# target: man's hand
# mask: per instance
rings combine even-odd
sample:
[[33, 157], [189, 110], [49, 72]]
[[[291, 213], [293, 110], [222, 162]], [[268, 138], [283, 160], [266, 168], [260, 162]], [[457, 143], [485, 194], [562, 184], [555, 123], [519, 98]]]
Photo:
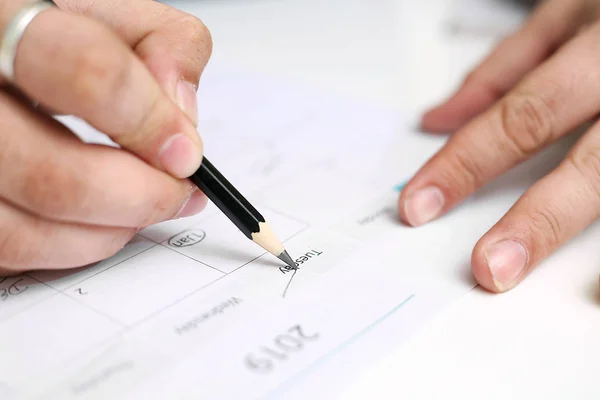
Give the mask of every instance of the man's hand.
[[[521, 30], [502, 42], [488, 58], [468, 76], [460, 89], [447, 102], [425, 114], [422, 120], [423, 129], [432, 132], [454, 132], [445, 146], [420, 169], [403, 190], [399, 200], [399, 213], [405, 222], [414, 226], [422, 225], [443, 215], [488, 182], [598, 115], [600, 109], [600, 0], [550, 0], [542, 3]], [[511, 289], [545, 258], [600, 216], [600, 124], [596, 121], [555, 170], [528, 190], [500, 221], [478, 241], [472, 255], [472, 270], [477, 281], [490, 291], [501, 292]]]
[[[38, 15], [27, 28], [18, 49], [15, 65], [15, 85], [20, 95], [4, 81], [0, 95], [0, 262], [0, 273], [12, 274], [31, 269], [77, 267], [101, 260], [116, 253], [142, 228], [161, 221], [194, 214], [203, 210], [207, 198], [186, 180], [200, 165], [202, 158], [202, 143], [195, 126], [197, 118], [196, 93], [201, 74], [211, 54], [212, 44], [209, 32], [198, 19], [151, 0], [56, 0], [57, 6]], [[38, 109], [80, 117], [119, 144], [121, 148], [84, 144], [71, 132]], [[0, 0], [0, 35], [21, 7], [29, 2], [24, 0]], [[40, 109], [33, 108], [20, 94], [40, 104]]]

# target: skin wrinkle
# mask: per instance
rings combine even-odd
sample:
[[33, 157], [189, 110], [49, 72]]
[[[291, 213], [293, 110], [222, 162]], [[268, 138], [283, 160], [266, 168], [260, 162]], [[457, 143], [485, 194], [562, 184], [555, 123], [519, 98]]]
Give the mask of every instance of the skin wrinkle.
[[[539, 87], [523, 89], [525, 100], [501, 120], [511, 120], [504, 125], [517, 127], [507, 129], [514, 141], [523, 139], [517, 132], [530, 131], [529, 138], [525, 137], [525, 149], [532, 154], [546, 145], [548, 140], [567, 134], [565, 128], [582, 122], [585, 116], [597, 114], [600, 104], [588, 100], [596, 98], [598, 70], [600, 49], [600, 28], [596, 25], [580, 34], [575, 41], [571, 41], [565, 49], [571, 49], [569, 58], [559, 65], [552, 76], [546, 75], [537, 81]], [[576, 214], [577, 209], [595, 206], [600, 195], [597, 189], [599, 164], [597, 150], [589, 138], [590, 134], [574, 160], [581, 170], [581, 185], [578, 189], [563, 180], [563, 186], [557, 186], [557, 182], [540, 190], [530, 192], [504, 221], [517, 219], [521, 225], [510, 223], [512, 231], [502, 232], [530, 239], [529, 248], [533, 263], [550, 252], [586, 221], [593, 211]], [[161, 26], [153, 18], [159, 15], [171, 24], [171, 15], [181, 17], [180, 13], [153, 2], [142, 18], [131, 18], [129, 25], [123, 15], [115, 16], [118, 7], [140, 10], [135, 0], [88, 1], [77, 3], [88, 13], [108, 23], [114, 30], [118, 30], [131, 46], [152, 65], [150, 69], [185, 75], [186, 80], [202, 72], [193, 61], [206, 57], [203, 46], [210, 50], [208, 36], [203, 35], [203, 26], [195, 19], [186, 19], [190, 24], [183, 34]], [[537, 34], [540, 46], [532, 51], [530, 62], [536, 64], [548, 54], [553, 54], [555, 46], [550, 45], [554, 41], [562, 43], [570, 39], [564, 34], [579, 31], [582, 20], [598, 18], [599, 2], [558, 0], [543, 3], [548, 15], [534, 14], [526, 28], [521, 31], [527, 34], [526, 41], [533, 40]], [[472, 136], [478, 146], [489, 144], [493, 150], [472, 148], [468, 150], [457, 149], [459, 163], [450, 156], [450, 164], [468, 175], [488, 177], [497, 174], [500, 165], [508, 164], [505, 153], [494, 153], [500, 148], [511, 148], [488, 139]], [[492, 79], [504, 69], [497, 65], [488, 74], [474, 76], [487, 76], [493, 86], [511, 88], [516, 82], [497, 82]], [[468, 179], [461, 179], [460, 172], [453, 171], [459, 175], [449, 175], [448, 181], [458, 177], [457, 183], [466, 186], [470, 184]], [[471, 84], [485, 91], [488, 80], [471, 80]], [[527, 51], [521, 50], [506, 58], [509, 63]], [[546, 62], [542, 67], [526, 74], [531, 75], [548, 70]], [[485, 166], [493, 156], [498, 156], [495, 165]], [[499, 237], [498, 228], [492, 228], [490, 237]], [[520, 64], [518, 73], [526, 70], [531, 66]], [[104, 251], [113, 245], [104, 238]], [[512, 70], [503, 75], [510, 75], [512, 80], [517, 74]], [[554, 191], [556, 196], [549, 199], [547, 193]], [[518, 40], [513, 40], [509, 46], [518, 46]], [[561, 55], [552, 55], [550, 62], [556, 60]], [[74, 7], [75, 2], [61, 1]], [[148, 200], [155, 205], [159, 198]], [[587, 186], [595, 188], [593, 196]], [[53, 228], [59, 230], [61, 225], [56, 223]], [[569, 192], [560, 192], [567, 185]], [[536, 229], [545, 233], [535, 235]], [[503, 222], [497, 226], [505, 227], [507, 223]], [[38, 224], [46, 222], [39, 218]], [[429, 171], [429, 177], [436, 175]], [[437, 164], [443, 167], [444, 161]], [[486, 126], [480, 123], [476, 127]]]
[[[472, 254], [472, 268], [479, 284], [494, 293], [507, 290], [508, 282], [496, 282], [484, 256], [494, 244], [505, 239], [518, 241], [525, 246], [530, 256], [530, 264], [517, 281], [525, 277], [534, 266], [600, 217], [600, 150], [597, 144], [600, 136], [600, 123], [590, 124], [600, 113], [600, 69], [600, 0], [548, 0], [537, 7], [521, 29], [504, 41], [469, 74], [465, 84], [446, 102], [428, 111], [422, 119], [422, 127], [430, 126], [434, 132], [454, 132], [451, 140], [422, 167], [408, 183], [400, 195], [399, 210], [402, 214], [405, 199], [417, 190], [431, 184], [434, 176], [440, 179], [450, 174], [446, 170], [449, 164], [460, 169], [452, 174], [474, 175], [473, 171], [481, 172], [485, 184], [544, 149], [550, 144], [567, 136], [574, 136], [574, 147], [561, 164], [527, 190], [510, 209], [477, 243]], [[471, 182], [450, 181], [450, 187], [444, 187], [449, 199], [461, 202], [471, 191]], [[490, 80], [493, 87], [510, 89], [508, 95], [488, 100], [471, 94], [488, 91]], [[471, 154], [468, 165], [452, 162], [462, 153]], [[498, 276], [507, 278], [518, 272], [504, 269]], [[519, 268], [507, 264], [497, 268]]]
[[[108, 15], [113, 15], [119, 13], [119, 9], [126, 5], [127, 0], [88, 0], [84, 1], [72, 0], [61, 0], [57, 2], [62, 8], [67, 9], [76, 13], [84, 15], [93, 15], [94, 17], [111, 25], [116, 32], [127, 40], [132, 48], [135, 49], [139, 43], [154, 32], [154, 30], [146, 30], [141, 28], [141, 23], [136, 20], [132, 21], [127, 19], [117, 20], [105, 17]], [[144, 19], [144, 21], [157, 19], [162, 20], [161, 16], [167, 13], [170, 7], [165, 7], [161, 13], [156, 13], [150, 18]], [[131, 36], [130, 32], [141, 32], [142, 34], [138, 36]], [[137, 29], [131, 29], [132, 23], [138, 25]], [[104, 12], [97, 12], [100, 8]]]
[[[210, 33], [200, 21], [193, 17], [179, 15], [174, 17], [171, 26], [178, 26], [177, 32], [171, 35], [165, 34], [171, 30], [165, 30], [165, 32], [158, 30], [149, 32], [147, 36], [140, 40], [134, 47], [135, 51], [147, 60], [157, 56], [152, 50], [159, 46], [159, 43], [166, 48], [174, 49], [177, 54], [177, 58], [180, 62], [178, 68], [171, 72], [177, 77], [181, 77], [197, 88], [200, 77], [202, 71], [191, 66], [204, 65], [204, 60], [208, 60], [212, 53], [212, 39]], [[185, 51], [178, 44], [182, 43], [179, 37], [188, 37], [188, 43], [195, 43], [191, 47], [189, 44], [184, 47]]]
[[[449, 193], [451, 198], [455, 192], [452, 188], [459, 187], [463, 189], [465, 194], [471, 192], [482, 183], [482, 174], [472, 156], [459, 148], [452, 156], [448, 163], [452, 166], [446, 170], [451, 172], [447, 175], [442, 175], [440, 180], [446, 184], [445, 190]], [[460, 174], [456, 172], [460, 170]]]
[[[151, 218], [154, 223], [162, 215], [174, 213], [181, 205], [173, 203], [175, 186], [165, 187], [167, 176], [157, 171], [150, 183], [161, 183], [163, 189], [144, 191], [132, 196], [127, 194], [128, 190], [120, 185], [111, 187], [111, 182], [120, 182], [121, 179], [130, 177], [141, 185], [144, 180], [140, 180], [140, 163], [132, 156], [127, 155], [126, 164], [119, 164], [126, 168], [106, 168], [117, 161], [125, 162], [121, 157], [113, 157], [125, 155], [114, 149], [99, 145], [83, 145], [58, 122], [48, 119], [52, 124], [38, 125], [34, 131], [49, 129], [40, 140], [31, 139], [44, 147], [47, 153], [62, 152], [62, 157], [40, 157], [39, 147], [27, 146], [20, 150], [5, 144], [0, 155], [0, 165], [12, 165], [13, 175], [4, 174], [3, 179], [6, 180], [15, 175], [17, 180], [14, 186], [7, 182], [3, 186], [25, 191], [16, 197], [28, 201], [27, 207], [15, 202], [10, 202], [45, 219], [63, 219], [75, 223], [73, 212], [79, 216], [93, 214], [98, 211], [109, 212], [114, 208], [114, 214], [119, 215], [119, 209], [126, 210], [131, 218], [140, 215], [144, 222]], [[10, 108], [2, 107], [13, 118], [18, 118], [22, 121], [14, 125], [11, 130], [17, 132], [13, 135], [0, 135], [0, 142], [15, 138], [28, 138], [31, 134], [24, 135], [19, 132], [36, 120], [26, 113], [15, 112], [14, 105]], [[176, 185], [189, 191], [189, 185], [182, 182]], [[141, 215], [140, 211], [146, 210], [152, 205], [148, 216]], [[182, 202], [186, 194], [182, 189], [180, 193]], [[120, 204], [117, 209], [112, 204]], [[161, 175], [161, 180], [157, 180], [158, 175]], [[35, 184], [32, 179], [41, 183]], [[104, 192], [106, 196], [98, 196]]]
[[501, 130], [499, 134], [504, 136], [508, 141], [520, 159], [527, 159], [541, 148], [546, 146], [555, 139], [554, 129], [555, 121], [554, 114], [544, 101], [539, 97], [518, 93], [514, 93], [501, 102], [500, 113]]
[[[200, 20], [159, 2], [130, 0], [78, 1], [57, 0], [59, 8], [46, 12], [34, 21], [26, 32], [17, 61], [17, 75], [34, 77], [19, 82], [28, 97], [39, 99], [43, 109], [33, 110], [30, 104], [11, 101], [0, 113], [6, 115], [0, 128], [11, 130], [0, 132], [0, 166], [15, 157], [25, 157], [20, 169], [5, 168], [0, 183], [0, 198], [10, 197], [11, 202], [1, 202], [0, 237], [6, 244], [0, 252], [1, 269], [14, 271], [43, 268], [70, 268], [97, 261], [115, 254], [135, 235], [139, 227], [171, 219], [191, 192], [189, 183], [141, 161], [153, 157], [163, 142], [176, 133], [183, 133], [202, 146], [195, 128], [174, 101], [165, 95], [163, 86], [156, 76], [158, 70], [192, 81], [200, 76], [212, 50], [210, 33]], [[149, 102], [153, 95], [162, 96], [164, 103], [148, 107], [164, 114], [143, 119], [150, 135], [135, 148], [123, 146], [124, 136], [119, 143], [121, 149], [81, 144], [68, 129], [57, 122], [40, 123], [39, 118], [51, 120], [39, 112], [52, 109], [81, 118], [113, 139], [118, 128], [129, 121], [131, 113], [125, 112], [128, 118], [121, 123], [113, 118], [116, 113], [99, 106], [82, 107], [82, 94], [74, 91], [72, 68], [74, 64], [61, 65], [67, 59], [80, 57], [82, 48], [87, 48], [101, 40], [99, 53], [85, 53], [86, 77], [93, 77], [91, 86], [79, 85], [83, 94], [98, 93], [101, 97], [112, 88], [130, 86], [131, 98], [123, 99], [123, 107]], [[41, 192], [27, 192], [27, 188], [9, 183], [14, 179], [22, 186], [32, 168], [44, 172], [34, 175], [46, 185]], [[124, 64], [116, 55], [117, 50], [129, 55], [137, 70], [135, 83], [127, 83], [130, 73], [115, 75]], [[0, 24], [23, 3], [16, 0], [0, 2], [6, 13], [0, 15]], [[6, 90], [1, 95], [9, 99], [16, 94]], [[66, 30], [68, 40], [54, 40], [55, 36], [64, 35]], [[61, 157], [51, 157], [56, 150], [61, 149]], [[36, 152], [45, 150], [46, 161]], [[151, 135], [162, 135], [152, 144]], [[89, 167], [82, 164], [78, 157], [84, 157]], [[98, 84], [108, 78], [109, 85]], [[44, 56], [27, 58], [32, 53]], [[28, 146], [29, 141], [35, 141], [36, 146]], [[57, 163], [43, 164], [51, 159]], [[127, 223], [130, 227], [114, 226]], [[70, 163], [79, 165], [74, 170]], [[112, 118], [103, 117], [108, 112]]]
[[530, 216], [530, 221], [529, 225], [533, 228], [532, 231], [536, 237], [542, 238], [540, 247], [544, 249], [553, 248], [559, 244], [565, 236], [565, 232], [563, 226], [566, 220], [565, 216], [557, 206], [550, 203], [532, 212]]
[[[595, 195], [598, 204], [600, 205], [600, 145], [594, 145], [590, 148], [586, 148], [573, 153], [566, 158], [566, 160], [580, 175], [585, 181], [591, 190]], [[589, 170], [593, 171], [593, 176], [590, 178]]]

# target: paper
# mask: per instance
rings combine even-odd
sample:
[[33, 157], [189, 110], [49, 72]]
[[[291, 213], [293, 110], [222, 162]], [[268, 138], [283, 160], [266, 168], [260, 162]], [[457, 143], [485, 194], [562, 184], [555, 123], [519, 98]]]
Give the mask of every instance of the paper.
[[453, 0], [452, 5], [448, 8], [449, 14], [446, 21], [448, 29], [454, 34], [468, 35], [476, 37], [487, 37], [500, 38], [513, 33], [524, 23], [532, 7], [535, 0]]
[[[266, 217], [300, 267], [295, 273], [245, 238], [212, 204], [202, 215], [164, 223], [142, 230], [122, 252], [96, 265], [72, 271], [32, 272], [19, 277], [0, 278], [0, 394], [2, 399], [221, 399], [290, 398], [324, 394], [360, 371], [392, 346], [397, 346], [431, 316], [473, 287], [469, 264], [473, 244], [510, 206], [526, 186], [553, 166], [548, 160], [561, 152], [552, 149], [479, 193], [450, 215], [418, 230], [397, 223], [396, 200], [402, 184], [446, 139], [413, 132], [410, 120], [394, 112], [262, 78], [215, 68], [205, 72], [200, 90], [199, 125], [207, 155]], [[103, 142], [107, 139], [74, 119], [61, 119], [86, 140]]]

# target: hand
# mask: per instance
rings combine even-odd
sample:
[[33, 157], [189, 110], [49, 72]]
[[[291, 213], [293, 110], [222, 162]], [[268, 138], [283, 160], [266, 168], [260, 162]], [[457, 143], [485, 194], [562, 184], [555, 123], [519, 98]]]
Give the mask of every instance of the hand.
[[[469, 75], [460, 88], [447, 102], [425, 114], [422, 120], [423, 129], [432, 132], [454, 132], [444, 147], [421, 168], [405, 187], [399, 199], [399, 210], [402, 220], [413, 226], [421, 225], [441, 216], [488, 182], [598, 115], [600, 104], [600, 0], [550, 0], [542, 3], [520, 30], [502, 42], [488, 58]], [[479, 284], [492, 292], [502, 292], [512, 288], [524, 279], [533, 268], [559, 247], [597, 219], [600, 214], [600, 124], [595, 121], [557, 168], [525, 192], [515, 205], [477, 242], [472, 254], [472, 271]]]
[[[96, 262], [115, 254], [142, 228], [155, 223], [200, 212], [206, 204], [206, 196], [194, 189], [187, 179], [200, 165], [202, 158], [202, 142], [196, 130], [196, 90], [202, 72], [211, 54], [211, 36], [199, 20], [162, 4], [148, 0], [111, 1], [55, 0], [58, 7], [42, 12], [29, 25], [19, 46], [15, 64], [15, 78], [11, 85], [4, 81], [0, 90], [0, 257], [0, 274], [15, 274], [25, 270], [71, 268]], [[80, 117], [119, 144], [121, 148], [84, 144], [71, 132], [40, 109]], [[0, 0], [0, 35], [17, 12], [28, 0]], [[39, 102], [40, 108], [31, 107], [32, 101]]]

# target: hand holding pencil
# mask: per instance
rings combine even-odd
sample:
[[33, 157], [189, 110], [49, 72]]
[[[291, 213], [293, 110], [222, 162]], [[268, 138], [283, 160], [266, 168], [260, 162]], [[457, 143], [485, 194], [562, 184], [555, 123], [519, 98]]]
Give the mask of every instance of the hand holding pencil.
[[[130, 0], [117, 7], [107, 7], [105, 2], [90, 2], [83, 13], [77, 0], [56, 0], [58, 7], [41, 5], [34, 13], [27, 0], [0, 0], [0, 58], [2, 62], [0, 103], [0, 274], [15, 274], [25, 270], [71, 268], [102, 260], [116, 253], [142, 228], [158, 222], [199, 213], [207, 203], [207, 197], [186, 179], [198, 169], [203, 158], [202, 141], [196, 129], [196, 89], [211, 52], [211, 36], [200, 20], [154, 1]], [[48, 112], [77, 115], [112, 138], [122, 149], [83, 144], [66, 128], [48, 117]], [[29, 21], [24, 30], [15, 21]], [[33, 108], [31, 102], [39, 102], [39, 108]]]
[[[121, 4], [119, 8], [104, 7], [102, 2], [94, 3], [81, 15], [64, 11], [78, 11], [78, 1], [57, 1], [58, 7], [45, 1], [0, 0], [0, 70], [5, 89], [0, 92], [0, 137], [2, 142], [0, 188], [0, 274], [13, 274], [32, 269], [50, 269], [78, 267], [102, 260], [116, 253], [142, 228], [169, 219], [190, 216], [201, 211], [207, 203], [205, 192], [247, 237], [290, 266], [296, 265], [262, 216], [219, 172], [204, 156], [201, 139], [196, 130], [197, 118], [196, 91], [200, 77], [211, 53], [211, 37], [204, 25], [196, 18], [156, 2], [134, 0]], [[49, 118], [47, 111], [79, 116], [120, 145], [122, 149], [82, 144], [67, 128]]]

